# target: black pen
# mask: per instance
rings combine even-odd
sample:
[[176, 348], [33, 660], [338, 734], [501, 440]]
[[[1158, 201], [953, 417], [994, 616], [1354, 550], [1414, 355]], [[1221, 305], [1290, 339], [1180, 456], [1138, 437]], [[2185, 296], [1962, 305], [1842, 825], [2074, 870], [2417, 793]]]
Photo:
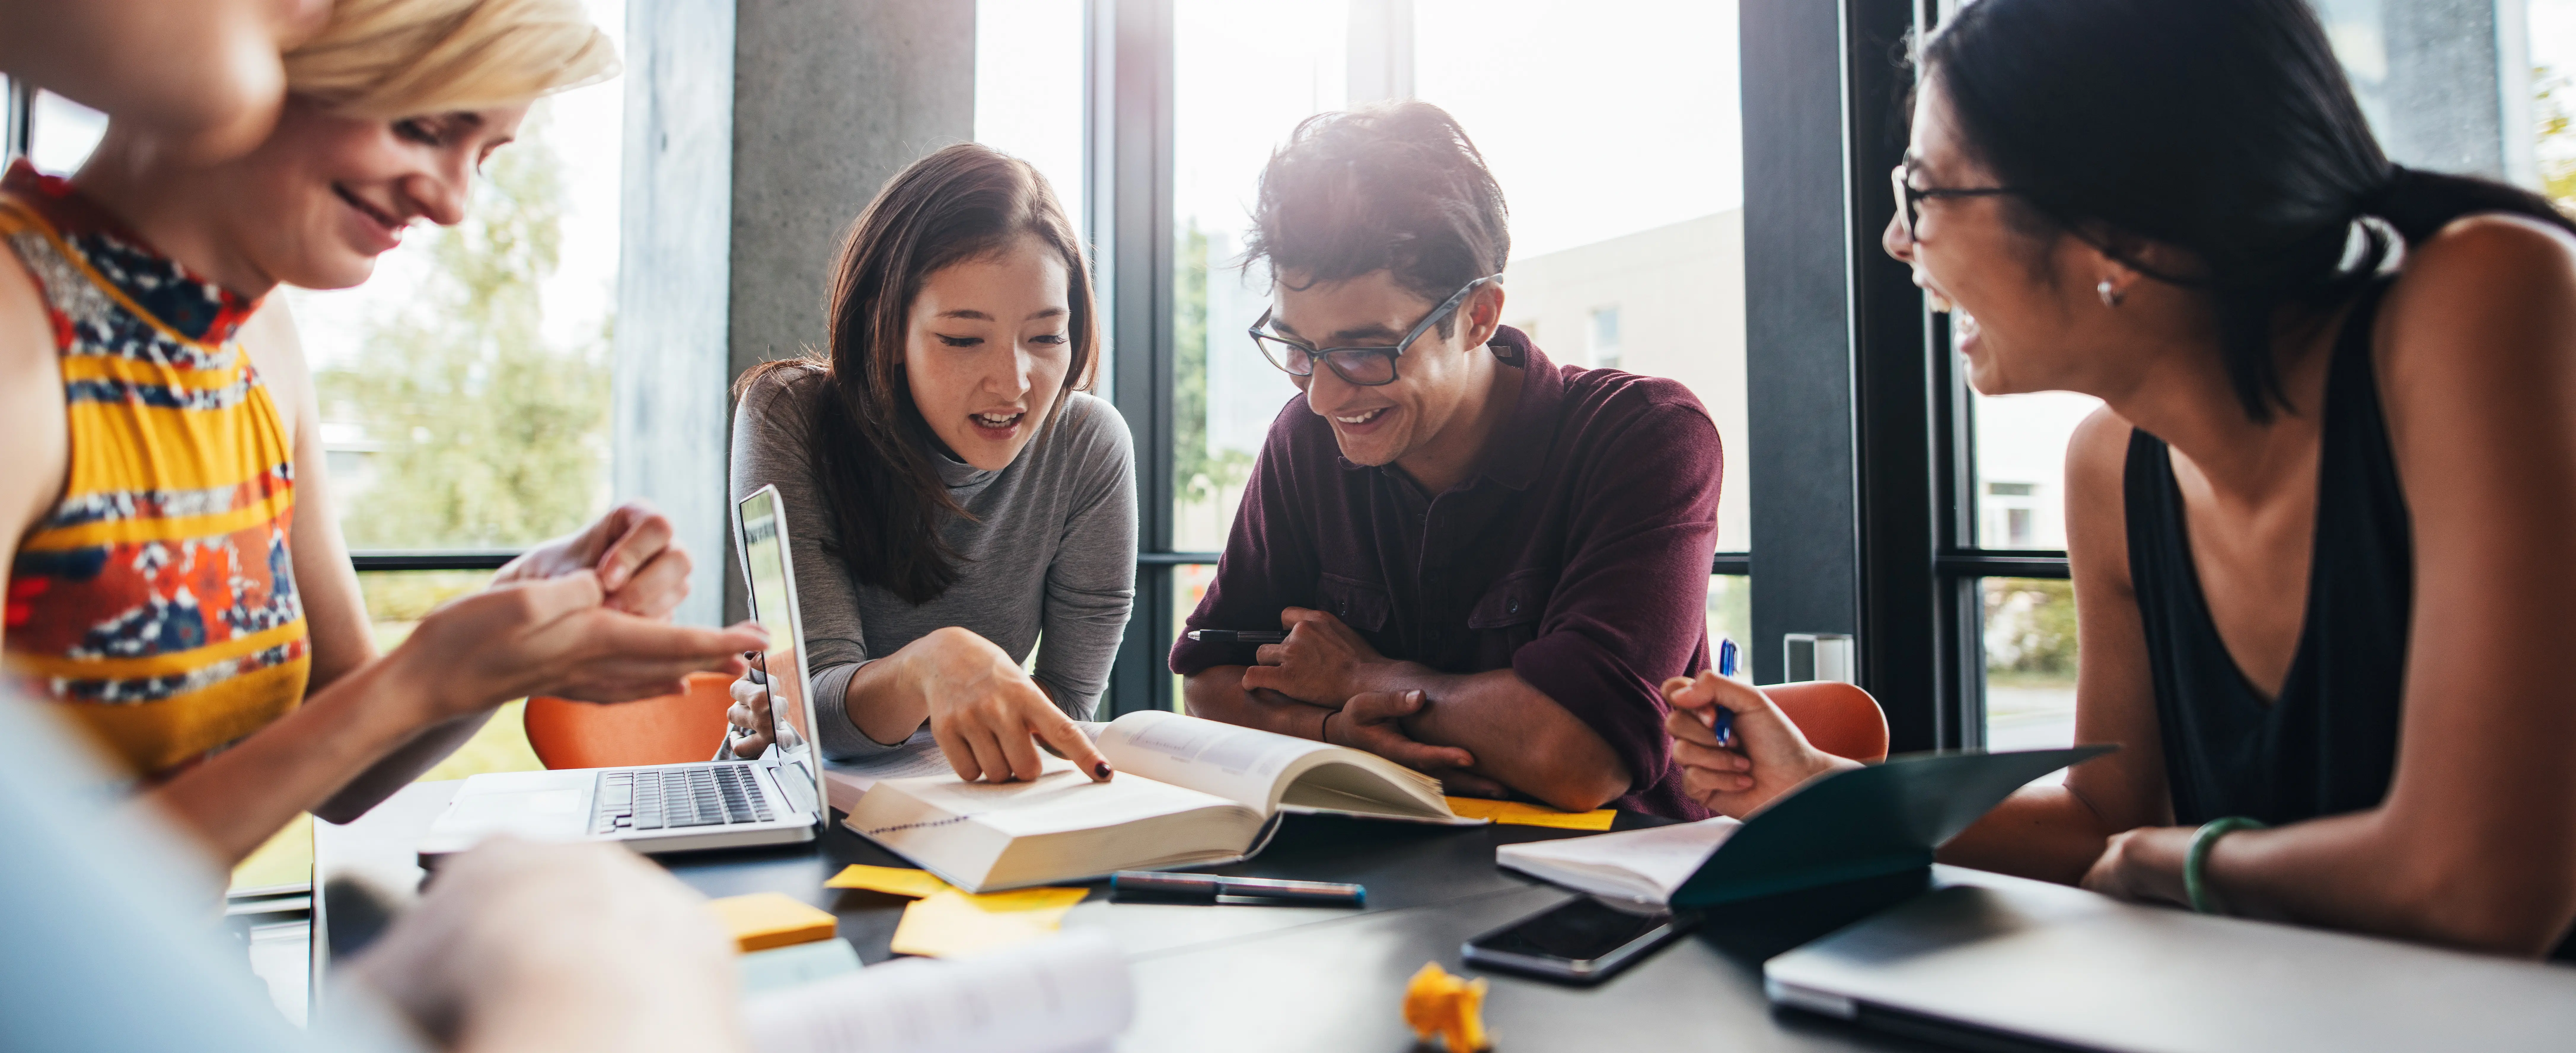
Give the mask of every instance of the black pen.
[[1222, 897], [1235, 897], [1284, 903], [1309, 903], [1354, 906], [1364, 906], [1365, 887], [1357, 884], [1273, 879], [1243, 878], [1198, 874], [1137, 871], [1118, 871], [1111, 876], [1111, 889], [1115, 896], [1136, 895], [1151, 898], [1184, 898], [1208, 902], [1223, 902]]
[[1274, 630], [1231, 630], [1203, 629], [1189, 631], [1186, 635], [1191, 640], [1199, 642], [1243, 644], [1274, 644], [1283, 643], [1287, 636], [1287, 632]]

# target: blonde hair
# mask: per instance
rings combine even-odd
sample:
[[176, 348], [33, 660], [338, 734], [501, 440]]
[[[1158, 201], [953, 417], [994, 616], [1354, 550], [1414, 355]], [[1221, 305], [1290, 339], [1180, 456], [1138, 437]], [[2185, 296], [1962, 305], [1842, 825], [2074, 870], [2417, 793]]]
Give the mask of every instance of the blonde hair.
[[552, 92], [615, 77], [620, 66], [611, 41], [588, 18], [576, 0], [337, 0], [324, 29], [283, 56], [289, 91], [337, 113], [376, 119], [524, 104]]

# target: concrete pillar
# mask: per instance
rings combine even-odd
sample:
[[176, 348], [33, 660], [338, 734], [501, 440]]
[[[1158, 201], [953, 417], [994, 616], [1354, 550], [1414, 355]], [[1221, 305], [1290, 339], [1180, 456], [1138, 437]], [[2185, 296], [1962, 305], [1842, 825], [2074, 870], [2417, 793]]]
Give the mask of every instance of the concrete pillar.
[[888, 178], [925, 152], [973, 137], [974, 0], [677, 0], [630, 7], [626, 193], [620, 306], [615, 483], [619, 494], [648, 496], [671, 514], [699, 563], [681, 620], [709, 624], [742, 617], [741, 580], [730, 555], [725, 473], [732, 379], [754, 364], [823, 345], [824, 296], [834, 248], [843, 230]]

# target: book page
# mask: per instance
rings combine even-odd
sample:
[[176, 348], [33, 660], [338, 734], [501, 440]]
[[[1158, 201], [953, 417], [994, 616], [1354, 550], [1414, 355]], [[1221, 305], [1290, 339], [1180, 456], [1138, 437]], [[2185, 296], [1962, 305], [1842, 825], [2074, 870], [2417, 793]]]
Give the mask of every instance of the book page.
[[873, 966], [816, 983], [749, 999], [744, 1010], [752, 1047], [766, 1053], [1068, 1053], [1078, 1050], [1106, 1050], [1132, 1021], [1135, 999], [1127, 961], [1106, 934], [1078, 932], [988, 955], [948, 959], [906, 959]]
[[[906, 794], [939, 814], [973, 820], [1013, 837], [1103, 828], [1145, 818], [1176, 814], [1200, 808], [1235, 806], [1230, 799], [1122, 771], [1106, 783], [1095, 782], [1066, 760], [1042, 755], [1043, 774], [1035, 781], [1006, 783], [966, 782], [952, 773], [896, 780]], [[894, 831], [856, 830], [871, 838]]]
[[825, 760], [825, 781], [832, 809], [848, 812], [860, 797], [879, 780], [937, 775], [953, 770], [930, 731], [925, 728], [916, 732], [895, 750], [862, 759], [849, 761]]
[[1228, 798], [1268, 815], [1283, 771], [1296, 761], [1311, 754], [1340, 749], [1324, 743], [1167, 712], [1143, 711], [1128, 714], [1113, 721], [1098, 739], [1101, 750], [1118, 770]]

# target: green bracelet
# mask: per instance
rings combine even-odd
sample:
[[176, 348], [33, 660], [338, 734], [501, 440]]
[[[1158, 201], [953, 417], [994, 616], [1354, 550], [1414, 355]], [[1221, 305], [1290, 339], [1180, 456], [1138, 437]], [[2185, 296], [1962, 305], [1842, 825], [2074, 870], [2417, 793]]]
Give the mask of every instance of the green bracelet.
[[2251, 818], [2240, 816], [2220, 817], [2197, 828], [2189, 845], [2183, 876], [2189, 906], [2198, 913], [2211, 914], [2221, 913], [2210, 900], [2204, 873], [2206, 858], [2220, 837], [2239, 830], [2258, 830], [2267, 828], [2266, 824]]

